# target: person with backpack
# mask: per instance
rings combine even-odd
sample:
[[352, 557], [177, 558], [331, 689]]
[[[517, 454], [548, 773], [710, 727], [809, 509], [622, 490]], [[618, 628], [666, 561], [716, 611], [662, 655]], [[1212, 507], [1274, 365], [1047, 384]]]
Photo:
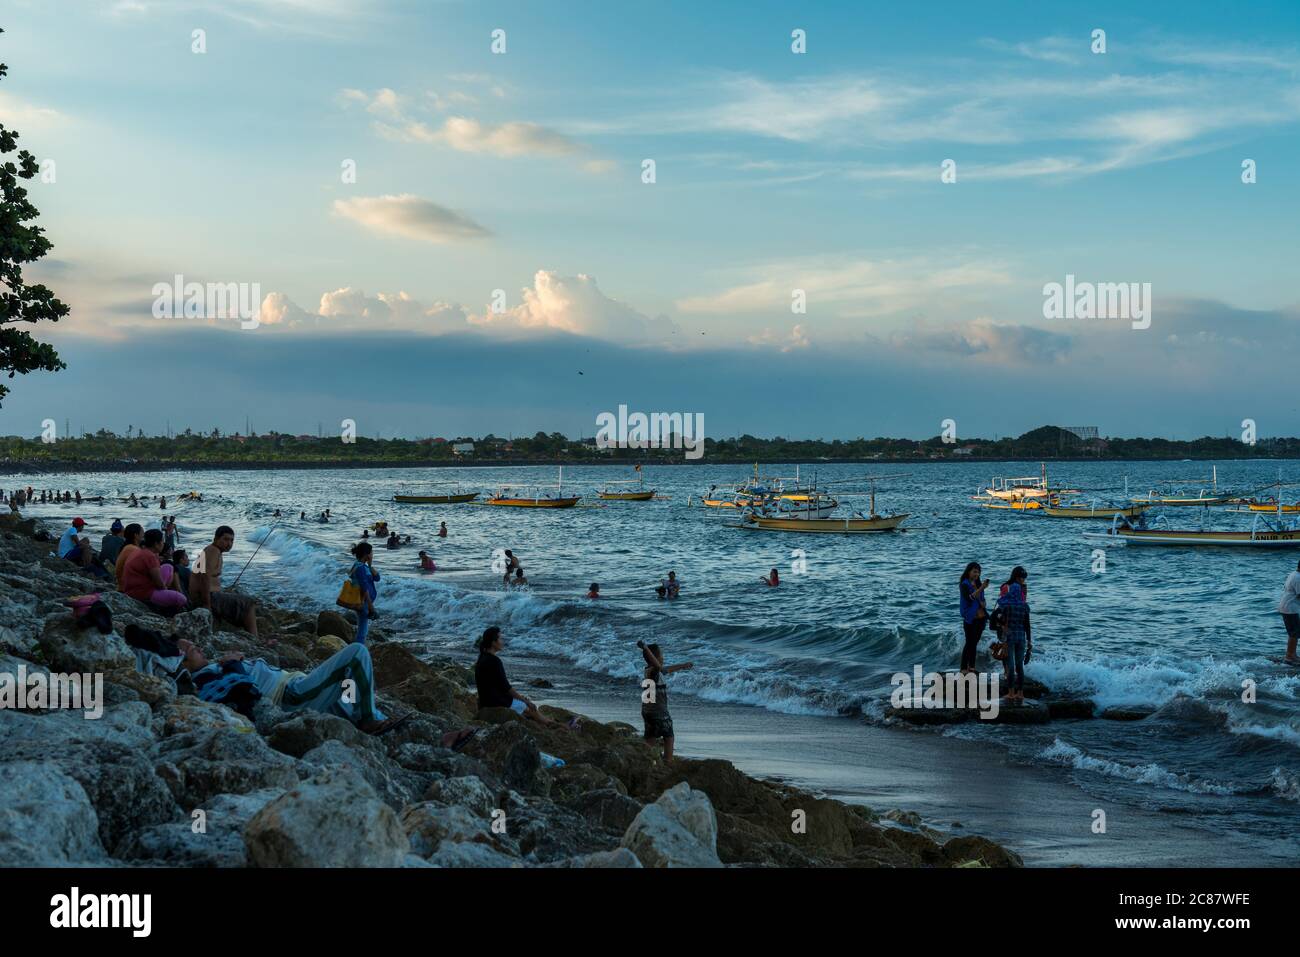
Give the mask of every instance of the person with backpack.
[[1014, 704], [1023, 704], [1024, 667], [1032, 654], [1032, 645], [1030, 627], [1030, 611], [1022, 593], [1022, 584], [1014, 580], [1008, 584], [1007, 592], [998, 600], [1001, 630], [1006, 647], [1006, 666], [1009, 685], [1006, 697], [1008, 702]]
[[373, 566], [373, 548], [368, 541], [362, 541], [353, 546], [351, 552], [355, 558], [349, 570], [345, 591], [348, 585], [354, 586], [356, 593], [353, 599], [356, 603], [354, 609], [359, 617], [353, 641], [359, 644], [364, 644], [367, 636], [370, 622], [377, 614], [374, 604], [377, 594], [376, 584], [380, 579], [380, 574]]

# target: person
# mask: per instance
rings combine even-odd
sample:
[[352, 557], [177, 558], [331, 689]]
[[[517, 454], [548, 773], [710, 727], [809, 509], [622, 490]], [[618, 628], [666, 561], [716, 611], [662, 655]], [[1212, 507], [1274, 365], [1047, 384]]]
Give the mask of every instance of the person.
[[173, 565], [176, 575], [176, 587], [188, 596], [189, 592], [191, 568], [187, 552], [183, 549], [176, 549], [173, 553]]
[[103, 536], [99, 556], [100, 562], [106, 565], [114, 565], [121, 548], [126, 544], [122, 534], [124, 526], [120, 519], [115, 519], [111, 525], [109, 533]]
[[369, 530], [363, 528], [362, 539], [369, 539]]
[[671, 715], [668, 710], [668, 692], [664, 676], [680, 671], [690, 670], [694, 667], [691, 662], [665, 667], [660, 646], [655, 643], [648, 644], [639, 640], [636, 645], [641, 651], [646, 664], [642, 686], [641, 708], [644, 725], [644, 737], [648, 744], [662, 739], [665, 762], [671, 762], [673, 756], [674, 732]]
[[441, 521], [438, 533], [438, 537], [442, 538], [446, 538], [448, 534], [447, 526], [445, 521]]
[[600, 587], [599, 583], [593, 582], [590, 585], [586, 598], [595, 600], [600, 598], [599, 591]]
[[1282, 596], [1277, 609], [1282, 618], [1287, 634], [1287, 648], [1284, 660], [1287, 664], [1300, 665], [1300, 660], [1297, 656], [1297, 640], [1300, 636], [1300, 562], [1295, 570], [1290, 572], [1284, 584]]
[[526, 586], [528, 582], [524, 574], [524, 570], [521, 567], [516, 569], [515, 577], [509, 582], [512, 587]]
[[325, 512], [321, 512], [317, 520], [320, 523], [324, 524], [329, 522], [329, 518]]
[[79, 489], [75, 490], [74, 502], [79, 506], [82, 504], [82, 497], [81, 493]]
[[395, 531], [388, 536], [386, 543], [386, 547], [389, 549], [398, 549], [401, 545], [401, 539]]
[[421, 571], [432, 572], [436, 571], [436, 566], [433, 560], [426, 551], [422, 550], [418, 553], [420, 564]]
[[1021, 583], [1013, 581], [1008, 587], [1006, 594], [998, 599], [998, 608], [1001, 613], [1001, 634], [1006, 644], [1006, 657], [1009, 687], [1006, 697], [1009, 703], [1023, 703], [1024, 666], [1032, 652], [1029, 608], [1023, 596]]
[[394, 718], [386, 717], [375, 703], [373, 667], [368, 648], [359, 644], [350, 644], [308, 673], [288, 671], [272, 665], [260, 658], [248, 662], [240, 652], [228, 653], [216, 662], [211, 662], [197, 645], [188, 639], [180, 638], [176, 643], [183, 656], [182, 661], [197, 687], [232, 674], [250, 679], [262, 697], [286, 712], [310, 711], [335, 714], [351, 721], [363, 732], [377, 736], [391, 730], [408, 720], [412, 713]]
[[[479, 655], [474, 668], [475, 683], [479, 708], [509, 708], [517, 714], [550, 728], [563, 728], [562, 724], [542, 715], [533, 702], [515, 690], [508, 680], [499, 653], [504, 646], [499, 627], [491, 626], [486, 629], [480, 639], [478, 647]], [[569, 726], [575, 727], [576, 719]]]
[[165, 519], [162, 529], [164, 533], [166, 544], [168, 548], [174, 549], [177, 543], [178, 536], [175, 516], [170, 516]]
[[125, 563], [133, 552], [139, 548], [144, 532], [143, 527], [137, 523], [130, 523], [123, 530], [124, 543], [114, 564], [114, 575], [119, 592], [122, 589], [122, 577]]
[[506, 561], [503, 582], [507, 584], [510, 582], [512, 572], [522, 567], [521, 563], [509, 548], [504, 551]]
[[373, 566], [373, 547], [367, 542], [359, 542], [351, 550], [355, 560], [349, 570], [349, 579], [360, 589], [362, 601], [360, 607], [356, 609], [358, 622], [353, 641], [364, 645], [368, 633], [369, 621], [378, 616], [374, 604], [377, 593], [376, 583], [380, 580], [380, 574]]
[[131, 554], [124, 567], [120, 589], [126, 594], [162, 611], [174, 611], [184, 607], [189, 603], [184, 593], [172, 587], [174, 569], [171, 564], [160, 564], [159, 553], [163, 550], [164, 542], [163, 533], [157, 529], [149, 529], [144, 535], [142, 545]]
[[306, 515], [305, 510], [300, 512], [300, 520], [305, 521], [306, 521]]
[[57, 547], [59, 557], [70, 561], [84, 568], [89, 566], [93, 559], [93, 550], [87, 537], [81, 534], [86, 525], [85, 520], [78, 516], [72, 522], [68, 529], [62, 534]]
[[411, 545], [411, 537], [409, 534], [403, 537], [402, 544], [405, 545]]
[[769, 576], [762, 576], [761, 579], [764, 583], [770, 587], [775, 587], [779, 585], [779, 574], [778, 569], [774, 567], [771, 570]]
[[978, 645], [988, 621], [985, 591], [989, 582], [980, 579], [981, 567], [978, 562], [970, 562], [966, 567], [959, 582], [959, 608], [963, 623], [964, 643], [960, 661], [960, 670], [963, 675], [976, 670], [976, 658]]
[[667, 579], [661, 580], [660, 585], [656, 588], [656, 592], [659, 597], [663, 599], [675, 599], [679, 596], [680, 583], [677, 579], [674, 571], [670, 570]]
[[272, 517], [278, 519], [282, 517], [280, 508], [276, 508], [273, 513]]
[[160, 498], [160, 510], [166, 510], [167, 504], [165, 496]]
[[223, 565], [223, 556], [233, 548], [234, 532], [230, 526], [222, 525], [216, 529], [213, 541], [200, 552], [198, 563], [192, 570], [190, 576], [192, 600], [196, 607], [207, 607], [214, 617], [244, 629], [257, 638], [256, 603], [246, 596], [221, 591], [221, 576]]

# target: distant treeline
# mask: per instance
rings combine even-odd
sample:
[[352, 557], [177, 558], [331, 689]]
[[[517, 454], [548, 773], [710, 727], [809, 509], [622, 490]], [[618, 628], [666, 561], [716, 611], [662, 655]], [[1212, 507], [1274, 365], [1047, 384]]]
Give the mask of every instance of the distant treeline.
[[[508, 439], [492, 436], [418, 440], [323, 437], [277, 433], [254, 435], [186, 432], [175, 436], [119, 435], [105, 431], [46, 443], [38, 438], [0, 437], [0, 471], [150, 470], [163, 468], [392, 467], [462, 464], [688, 464], [681, 449], [599, 449], [592, 438], [580, 441], [555, 433]], [[1104, 459], [1130, 460], [1258, 458], [1300, 458], [1300, 438], [1269, 438], [1251, 445], [1229, 438], [1206, 437], [1189, 441], [1148, 438], [1123, 439], [1111, 438], [1082, 439], [1069, 430], [1047, 425], [1019, 436], [994, 440], [973, 438], [946, 443], [940, 436], [923, 440], [884, 438], [823, 441], [804, 439], [742, 437], [706, 440], [702, 462], [925, 461]]]

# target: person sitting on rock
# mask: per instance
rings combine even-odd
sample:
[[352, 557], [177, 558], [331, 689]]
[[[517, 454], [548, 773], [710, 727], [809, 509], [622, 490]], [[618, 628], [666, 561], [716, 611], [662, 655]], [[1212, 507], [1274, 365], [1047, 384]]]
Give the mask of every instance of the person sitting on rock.
[[82, 533], [86, 525], [84, 519], [77, 517], [72, 522], [68, 529], [64, 531], [58, 543], [57, 550], [59, 557], [72, 562], [84, 568], [89, 568], [93, 561], [94, 553], [89, 541]]
[[[566, 726], [541, 714], [533, 702], [515, 690], [508, 680], [499, 653], [504, 645], [499, 627], [491, 626], [484, 631], [478, 646], [480, 653], [474, 668], [479, 708], [509, 708], [519, 715], [553, 729], [559, 729]], [[574, 729], [577, 725], [576, 717], [567, 727]]]
[[120, 584], [124, 593], [165, 613], [174, 613], [188, 604], [188, 597], [174, 586], [175, 573], [172, 564], [161, 564], [159, 556], [164, 546], [164, 534], [158, 529], [149, 529], [144, 536], [142, 545], [130, 554], [124, 566]]
[[221, 580], [223, 556], [233, 548], [235, 533], [230, 526], [223, 525], [216, 528], [213, 543], [202, 549], [190, 575], [191, 599], [195, 607], [207, 607], [214, 617], [243, 629], [257, 638], [256, 603], [250, 597], [221, 591]]
[[398, 717], [386, 717], [376, 706], [372, 660], [366, 645], [351, 643], [308, 673], [289, 671], [275, 666], [260, 658], [247, 661], [241, 652], [226, 653], [216, 662], [211, 662], [197, 645], [187, 639], [178, 639], [177, 646], [183, 654], [183, 662], [195, 684], [200, 689], [210, 681], [230, 676], [240, 676], [250, 681], [262, 698], [286, 712], [309, 711], [334, 714], [350, 720], [363, 732], [378, 735], [394, 729], [411, 717], [411, 713]]

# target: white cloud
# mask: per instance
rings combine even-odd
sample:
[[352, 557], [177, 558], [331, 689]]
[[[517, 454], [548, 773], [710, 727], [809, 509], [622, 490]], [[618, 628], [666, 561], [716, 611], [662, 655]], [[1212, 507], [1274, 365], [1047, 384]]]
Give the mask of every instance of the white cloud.
[[36, 106], [4, 92], [0, 92], [0, 121], [12, 131], [17, 131], [21, 136], [24, 132], [46, 130], [67, 121], [66, 115], [47, 107]]
[[470, 321], [482, 328], [510, 328], [526, 331], [558, 330], [574, 334], [623, 341], [637, 341], [670, 335], [677, 329], [676, 324], [664, 316], [651, 318], [625, 303], [607, 297], [599, 288], [594, 277], [581, 274], [569, 278], [544, 269], [535, 273], [533, 285], [522, 290], [523, 302], [498, 314], [486, 309], [482, 315], [471, 316]]
[[447, 243], [478, 239], [492, 235], [490, 231], [462, 214], [411, 194], [402, 194], [337, 200], [332, 204], [335, 214], [355, 221], [373, 231], [427, 242]]

